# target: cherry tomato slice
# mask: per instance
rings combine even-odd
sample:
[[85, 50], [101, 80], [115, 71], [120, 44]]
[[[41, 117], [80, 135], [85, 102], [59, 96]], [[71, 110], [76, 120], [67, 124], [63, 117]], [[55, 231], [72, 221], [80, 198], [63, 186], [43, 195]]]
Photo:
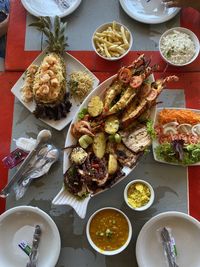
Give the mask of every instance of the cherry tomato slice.
[[133, 76], [130, 80], [130, 86], [134, 89], [136, 89], [141, 86], [143, 81], [141, 77], [142, 76]]
[[121, 68], [119, 71], [118, 76], [119, 80], [124, 83], [126, 84], [129, 83], [130, 79], [131, 79], [132, 73], [130, 69], [126, 68]]

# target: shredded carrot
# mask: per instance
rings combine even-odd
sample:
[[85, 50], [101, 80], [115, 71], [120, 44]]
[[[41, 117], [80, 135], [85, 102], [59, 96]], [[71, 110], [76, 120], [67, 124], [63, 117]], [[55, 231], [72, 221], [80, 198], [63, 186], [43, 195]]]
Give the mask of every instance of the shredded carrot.
[[165, 124], [169, 122], [175, 121], [179, 123], [179, 124], [186, 123], [194, 125], [195, 124], [200, 123], [200, 113], [198, 113], [188, 110], [184, 110], [178, 109], [180, 110], [172, 109], [163, 109], [159, 114], [158, 118], [158, 122], [162, 124]]

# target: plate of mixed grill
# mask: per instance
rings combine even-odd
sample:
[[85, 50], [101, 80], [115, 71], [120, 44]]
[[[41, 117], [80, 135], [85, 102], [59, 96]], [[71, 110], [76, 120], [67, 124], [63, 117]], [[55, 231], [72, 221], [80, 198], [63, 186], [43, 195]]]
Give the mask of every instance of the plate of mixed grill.
[[48, 46], [32, 63], [13, 87], [11, 91], [29, 111], [34, 113], [35, 116], [57, 130], [62, 130], [73, 118], [84, 98], [87, 94], [99, 84], [99, 80], [80, 62], [72, 56], [64, 51], [66, 43], [64, 33], [66, 25], [61, 23], [58, 17], [55, 18], [54, 25], [54, 32], [50, 32], [51, 24], [50, 19], [46, 17], [47, 18], [41, 18], [35, 23], [33, 25], [45, 32], [48, 38]]
[[182, 165], [186, 166], [195, 165], [200, 165], [200, 112], [199, 110], [183, 108], [175, 108], [161, 108], [157, 109], [154, 126], [155, 127], [156, 137], [153, 141], [153, 152], [155, 160], [160, 162], [165, 163], [176, 165]]
[[172, 76], [162, 79], [154, 81], [153, 72], [158, 66], [150, 67], [150, 61], [144, 55], [140, 55], [130, 66], [120, 68], [119, 72], [105, 81], [89, 94], [80, 107], [71, 124], [67, 135], [65, 145], [63, 173], [64, 173], [64, 184], [61, 190], [53, 200], [53, 204], [58, 205], [71, 205], [80, 217], [84, 219], [86, 212], [88, 203], [91, 197], [113, 186], [127, 176], [134, 168], [145, 151], [151, 144], [152, 120], [154, 120], [156, 99], [168, 81], [177, 80], [177, 76]]

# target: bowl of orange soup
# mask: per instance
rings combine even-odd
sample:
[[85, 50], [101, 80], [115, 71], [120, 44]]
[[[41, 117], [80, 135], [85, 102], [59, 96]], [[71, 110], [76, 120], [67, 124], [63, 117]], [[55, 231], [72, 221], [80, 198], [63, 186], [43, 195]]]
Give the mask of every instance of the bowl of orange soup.
[[118, 209], [111, 207], [106, 207], [96, 211], [89, 219], [87, 225], [86, 230], [87, 238], [91, 246], [98, 252], [105, 255], [114, 255], [119, 253], [123, 251], [128, 245], [131, 239], [132, 235], [132, 227], [130, 222], [127, 216], [123, 212]]

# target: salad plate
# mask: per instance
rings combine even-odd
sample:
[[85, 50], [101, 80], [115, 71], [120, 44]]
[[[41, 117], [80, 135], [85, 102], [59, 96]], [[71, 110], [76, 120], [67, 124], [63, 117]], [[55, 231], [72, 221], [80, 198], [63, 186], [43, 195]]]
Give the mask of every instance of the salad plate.
[[36, 0], [21, 0], [22, 3], [25, 9], [31, 14], [37, 17], [42, 16], [48, 16], [53, 17], [57, 15], [58, 16], [62, 18], [63, 17], [67, 16], [77, 9], [81, 2], [81, 0], [50, 0], [46, 1]]
[[[169, 108], [157, 108], [154, 123], [154, 127], [156, 131], [156, 138], [152, 142], [153, 154], [156, 161], [167, 164], [187, 166], [193, 166], [200, 165], [200, 122], [194, 122], [190, 127], [188, 121], [184, 122], [184, 118], [180, 124], [178, 121], [172, 121], [173, 119], [168, 123], [158, 123], [160, 112], [164, 110], [175, 111], [192, 112], [198, 115], [200, 120], [200, 110], [195, 109], [183, 108], [171, 107]], [[180, 155], [180, 151], [181, 152], [183, 159], [176, 158]], [[196, 161], [197, 156], [199, 158], [198, 162], [192, 162], [192, 160]], [[172, 142], [173, 143], [174, 150], [172, 148]], [[182, 140], [185, 140], [182, 144]]]
[[198, 247], [200, 246], [200, 223], [196, 219], [189, 215], [181, 212], [170, 211], [168, 212], [164, 212], [157, 215], [150, 219], [142, 228], [138, 236], [136, 244], [136, 256], [139, 267], [147, 267], [164, 266], [168, 266], [168, 262], [163, 250], [162, 240], [159, 234], [160, 230], [164, 227], [170, 230], [171, 234], [174, 238], [176, 246], [177, 252], [177, 266], [186, 267], [190, 266], [197, 267], [199, 266], [200, 259], [200, 255], [198, 251]]
[[132, 18], [140, 22], [150, 24], [156, 24], [165, 22], [173, 18], [180, 10], [180, 8], [168, 8], [163, 4], [161, 0], [119, 0], [120, 3], [124, 11]]
[[[63, 58], [65, 62], [67, 67], [66, 68], [67, 81], [69, 81], [69, 77], [71, 73], [78, 71], [82, 71], [86, 73], [91, 77], [93, 81], [93, 85], [92, 90], [98, 86], [99, 82], [99, 81], [95, 75], [91, 72], [79, 61], [68, 53], [64, 53], [64, 54]], [[68, 125], [73, 118], [81, 103], [82, 102], [78, 100], [73, 97], [70, 97], [70, 101], [72, 105], [69, 112], [66, 117], [59, 120], [41, 119], [44, 122], [48, 125], [55, 129], [60, 131], [61, 130]], [[16, 83], [11, 90], [11, 91], [26, 108], [32, 113], [35, 109], [36, 104], [34, 100], [30, 102], [24, 102], [22, 98], [21, 89], [24, 84], [25, 74], [26, 76], [26, 71], [25, 71]], [[39, 65], [40, 65], [42, 61], [47, 54], [47, 49], [46, 49], [30, 64]]]

